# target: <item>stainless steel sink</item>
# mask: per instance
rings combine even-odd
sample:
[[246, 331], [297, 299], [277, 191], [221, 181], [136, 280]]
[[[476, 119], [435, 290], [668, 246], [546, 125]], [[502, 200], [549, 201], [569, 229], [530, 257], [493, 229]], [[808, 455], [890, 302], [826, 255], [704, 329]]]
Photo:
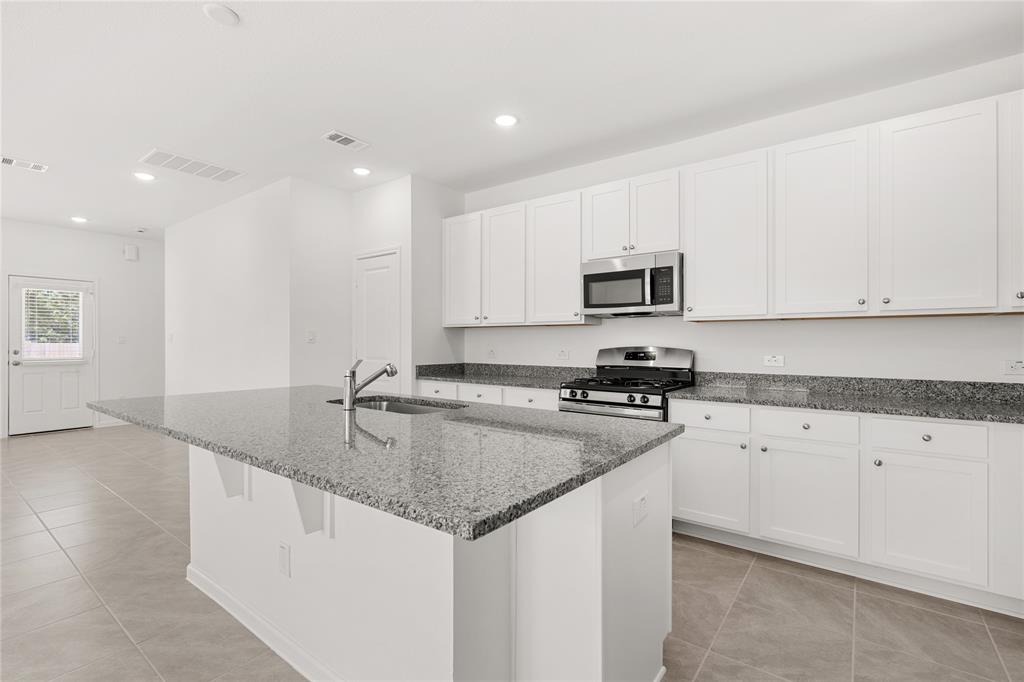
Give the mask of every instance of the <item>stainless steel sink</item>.
[[421, 414], [441, 412], [452, 409], [456, 409], [461, 406], [450, 406], [411, 403], [391, 400], [369, 400], [361, 402], [356, 402], [355, 407], [358, 408], [387, 412], [405, 414]]

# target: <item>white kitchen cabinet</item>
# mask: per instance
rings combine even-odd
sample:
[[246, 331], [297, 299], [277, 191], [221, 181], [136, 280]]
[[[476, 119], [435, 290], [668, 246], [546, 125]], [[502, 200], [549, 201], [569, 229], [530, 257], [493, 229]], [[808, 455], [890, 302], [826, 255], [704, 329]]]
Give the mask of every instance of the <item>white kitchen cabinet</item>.
[[763, 316], [767, 313], [767, 197], [768, 177], [767, 152], [763, 150], [687, 166], [683, 171], [685, 279], [684, 297], [686, 319]]
[[981, 586], [988, 585], [988, 463], [978, 461], [966, 461], [875, 449], [868, 456], [865, 469], [869, 471], [871, 529], [871, 562]]
[[528, 323], [541, 324], [582, 322], [581, 287], [581, 208], [579, 191], [532, 201], [526, 204], [526, 319]]
[[997, 303], [997, 135], [996, 100], [987, 99], [882, 122], [879, 127], [879, 188], [880, 192], [879, 301], [881, 312], [993, 308]]
[[864, 127], [802, 140], [781, 146], [774, 150], [774, 296], [776, 313], [847, 313], [867, 310], [869, 293], [868, 150], [868, 129]]
[[558, 407], [558, 391], [554, 390], [519, 387], [504, 387], [502, 391], [503, 395], [502, 404], [510, 406], [523, 407], [556, 411]]
[[757, 438], [754, 442], [759, 472], [760, 519], [759, 530], [762, 537], [836, 554], [858, 557], [859, 517], [858, 448], [765, 438]]
[[678, 250], [680, 245], [680, 210], [678, 176], [677, 170], [670, 170], [606, 184], [582, 190], [582, 218], [585, 260]]
[[502, 404], [502, 388], [499, 386], [480, 384], [459, 383], [457, 390], [458, 399], [469, 402], [480, 402], [498, 405]]
[[688, 430], [686, 434], [671, 440], [673, 488], [672, 486], [673, 517], [745, 533], [750, 530], [750, 485], [749, 437], [745, 434], [736, 434]]
[[526, 318], [526, 280], [526, 212], [523, 203], [482, 212], [482, 321], [484, 325], [524, 323]]
[[482, 254], [481, 213], [469, 214], [445, 219], [443, 223], [443, 320], [445, 325], [462, 326], [481, 324]]
[[419, 380], [418, 392], [420, 396], [442, 399], [457, 399], [457, 384], [453, 382], [436, 381], [426, 380]]

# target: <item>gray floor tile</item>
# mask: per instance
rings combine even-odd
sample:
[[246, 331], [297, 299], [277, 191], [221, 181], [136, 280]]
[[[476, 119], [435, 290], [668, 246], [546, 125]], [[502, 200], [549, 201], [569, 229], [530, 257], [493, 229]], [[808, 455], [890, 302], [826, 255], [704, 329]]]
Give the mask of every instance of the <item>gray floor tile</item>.
[[160, 682], [160, 678], [150, 665], [141, 652], [136, 650], [123, 655], [118, 655], [95, 661], [59, 677], [53, 682]]
[[854, 657], [854, 680], [858, 682], [890, 682], [897, 679], [903, 682], [978, 682], [985, 679], [946, 667], [928, 660], [866, 642], [860, 641], [856, 646]]
[[62, 551], [55, 551], [19, 561], [13, 562], [0, 566], [0, 594], [5, 596], [77, 575], [76, 569]]
[[5, 564], [56, 551], [60, 549], [49, 533], [45, 531], [20, 536], [0, 542], [0, 563]]
[[3, 659], [5, 680], [48, 680], [81, 667], [99, 659], [129, 654], [134, 650], [134, 646], [104, 607], [98, 607], [17, 637], [1, 640], [0, 651]]
[[914, 592], [869, 581], [858, 580], [857, 585], [858, 593], [885, 598], [903, 603], [978, 622], [982, 622], [981, 612], [978, 608]]
[[1013, 632], [1020, 634], [1024, 634], [1024, 619], [989, 611], [983, 611], [983, 617], [985, 622], [992, 628], [996, 628]]
[[19, 592], [0, 598], [0, 636], [4, 639], [19, 635], [77, 614], [100, 606], [101, 602], [82, 578], [76, 576]]
[[[141, 643], [140, 647], [163, 678], [169, 682], [202, 682], [214, 679], [269, 651], [263, 643], [225, 612], [221, 617], [207, 621], [191, 623], [157, 635]], [[180, 655], [187, 650], [188, 656]]]
[[167, 533], [155, 525], [150, 523], [145, 529], [135, 534], [127, 536], [110, 538], [68, 547], [65, 551], [81, 572], [92, 572], [110, 562], [124, 562], [137, 555], [140, 546], [144, 546], [157, 538], [167, 537]]
[[739, 561], [714, 553], [699, 550], [688, 545], [674, 544], [672, 552], [672, 579], [674, 583], [710, 592], [730, 600], [735, 596], [750, 566], [750, 561]]
[[713, 593], [692, 588], [680, 583], [674, 583], [672, 587], [673, 604], [672, 609], [672, 627], [671, 636], [697, 646], [706, 648], [711, 645], [712, 639], [725, 617], [732, 599], [720, 596]]
[[217, 678], [217, 682], [304, 682], [305, 678], [272, 651], [268, 652]]
[[11, 488], [11, 493], [3, 496], [0, 502], [0, 518], [13, 518], [31, 515], [33, 512], [32, 508]]
[[30, 506], [37, 512], [45, 512], [97, 501], [119, 499], [112, 492], [99, 486], [80, 491], [75, 491], [37, 498], [30, 501]]
[[715, 652], [745, 664], [791, 680], [813, 680], [819, 682], [830, 680], [850, 680], [852, 668], [852, 632], [844, 633], [808, 624], [802, 619], [736, 602], [733, 606], [711, 648]]
[[5, 540], [38, 532], [43, 531], [44, 527], [35, 515], [8, 517], [4, 516], [0, 521], [0, 539]]
[[31, 505], [33, 500], [44, 497], [49, 497], [62, 494], [74, 492], [83, 492], [92, 491], [98, 494], [103, 489], [101, 485], [94, 480], [73, 480], [41, 485], [24, 488], [18, 486], [18, 491]]
[[39, 517], [46, 526], [51, 529], [95, 519], [102, 519], [139, 513], [123, 501], [116, 498], [106, 500], [90, 502], [39, 513]]
[[1017, 682], [1024, 682], [1024, 633], [1017, 633], [1005, 630], [991, 629], [991, 634], [999, 653], [1012, 681]]
[[776, 682], [782, 678], [765, 671], [756, 669], [711, 652], [696, 678], [700, 682]]
[[154, 523], [140, 514], [131, 514], [111, 518], [95, 519], [57, 528], [51, 530], [52, 534], [62, 547], [68, 548], [95, 542], [127, 540], [142, 537], [152, 533]]
[[794, 574], [801, 577], [823, 581], [835, 587], [841, 587], [853, 590], [856, 580], [852, 577], [812, 566], [765, 555], [758, 555], [755, 562], [763, 567]]
[[803, 620], [806, 625], [829, 628], [845, 634], [852, 632], [854, 595], [850, 590], [835, 587], [825, 582], [803, 578], [793, 574], [769, 569], [755, 562], [738, 596], [739, 601], [770, 611], [779, 612], [791, 618]]
[[707, 652], [705, 648], [692, 645], [682, 640], [670, 636], [665, 641], [663, 647], [663, 663], [666, 668], [666, 674], [663, 682], [688, 682], [693, 680]]
[[924, 658], [949, 667], [991, 679], [1001, 679], [1006, 677], [984, 625], [895, 602], [859, 594], [857, 601], [857, 640], [869, 642]]

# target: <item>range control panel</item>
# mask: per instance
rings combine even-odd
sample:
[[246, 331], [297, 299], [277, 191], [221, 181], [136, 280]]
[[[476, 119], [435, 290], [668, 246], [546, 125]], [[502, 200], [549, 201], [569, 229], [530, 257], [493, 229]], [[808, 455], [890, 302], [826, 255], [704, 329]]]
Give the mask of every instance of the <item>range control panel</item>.
[[627, 351], [624, 355], [624, 360], [629, 361], [654, 361], [658, 358], [656, 352], [648, 351]]

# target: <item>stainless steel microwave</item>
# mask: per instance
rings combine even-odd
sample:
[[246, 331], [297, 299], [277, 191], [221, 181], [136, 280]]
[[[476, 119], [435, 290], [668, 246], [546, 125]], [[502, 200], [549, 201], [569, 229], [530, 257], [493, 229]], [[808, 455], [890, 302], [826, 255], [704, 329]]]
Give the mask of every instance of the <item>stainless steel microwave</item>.
[[683, 254], [679, 252], [658, 253], [592, 261], [582, 264], [583, 315], [598, 317], [681, 315], [683, 310], [682, 301]]

